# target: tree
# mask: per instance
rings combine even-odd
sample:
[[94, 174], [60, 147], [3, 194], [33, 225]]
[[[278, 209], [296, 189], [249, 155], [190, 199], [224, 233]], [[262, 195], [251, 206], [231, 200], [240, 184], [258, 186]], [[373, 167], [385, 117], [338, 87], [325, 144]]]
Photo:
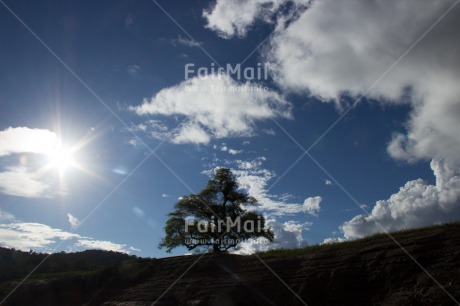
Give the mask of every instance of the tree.
[[265, 229], [265, 219], [262, 215], [255, 212], [252, 208], [258, 205], [257, 200], [238, 190], [239, 186], [234, 175], [229, 168], [220, 168], [215, 171], [214, 177], [209, 180], [205, 188], [200, 193], [181, 197], [175, 205], [175, 210], [168, 214], [169, 218], [166, 223], [165, 230], [165, 236], [159, 245], [160, 248], [166, 247], [168, 252], [179, 246], [184, 246], [189, 250], [206, 248], [216, 252], [225, 252], [232, 248], [236, 248], [238, 244], [244, 240], [255, 238], [265, 238], [272, 242], [274, 235], [271, 229]]

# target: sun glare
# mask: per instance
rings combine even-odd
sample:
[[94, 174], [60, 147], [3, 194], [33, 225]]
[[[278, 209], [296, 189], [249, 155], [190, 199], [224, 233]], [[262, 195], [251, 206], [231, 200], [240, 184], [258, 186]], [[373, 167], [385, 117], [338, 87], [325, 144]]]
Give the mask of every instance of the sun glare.
[[76, 163], [73, 156], [73, 151], [69, 149], [63, 148], [57, 148], [49, 153], [48, 154], [49, 166], [53, 168], [57, 168], [60, 172], [64, 172], [66, 170], [70, 167], [75, 167]]

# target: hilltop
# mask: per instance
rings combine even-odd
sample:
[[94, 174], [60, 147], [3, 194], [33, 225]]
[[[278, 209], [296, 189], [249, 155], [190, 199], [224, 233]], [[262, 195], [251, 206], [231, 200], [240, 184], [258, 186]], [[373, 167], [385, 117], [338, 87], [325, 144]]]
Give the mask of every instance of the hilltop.
[[[21, 286], [7, 301], [4, 305], [150, 305], [158, 299], [157, 305], [303, 305], [296, 295], [309, 305], [456, 305], [460, 298], [460, 222], [426, 228], [393, 233], [400, 246], [386, 235], [378, 235], [355, 241], [291, 250], [275, 251], [248, 256], [221, 254], [209, 254], [173, 257], [158, 259], [144, 259], [125, 256], [103, 266], [100, 261], [94, 265], [88, 262], [85, 269], [73, 270], [66, 266], [60, 271], [40, 271]], [[20, 279], [9, 279], [0, 284], [1, 299], [17, 285]]]

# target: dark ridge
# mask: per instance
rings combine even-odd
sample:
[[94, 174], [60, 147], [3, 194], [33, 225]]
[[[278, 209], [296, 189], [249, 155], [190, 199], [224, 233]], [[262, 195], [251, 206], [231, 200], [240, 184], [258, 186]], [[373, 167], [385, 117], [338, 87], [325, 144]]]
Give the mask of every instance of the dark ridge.
[[10, 280], [24, 277], [33, 269], [45, 258], [49, 256], [36, 272], [36, 274], [68, 272], [73, 271], [89, 271], [104, 268], [115, 265], [127, 260], [132, 260], [138, 257], [132, 256], [122, 253], [109, 251], [95, 250], [87, 250], [82, 252], [68, 253], [63, 252], [61, 253], [46, 254], [33, 252], [24, 252], [19, 250], [0, 247], [0, 283]]
[[[40, 274], [25, 283], [6, 301], [5, 305], [149, 305], [156, 301], [156, 305], [305, 305], [369, 305], [457, 305], [460, 298], [460, 223], [455, 223], [400, 232], [392, 234], [404, 249], [399, 248], [386, 234], [349, 242], [323, 246], [316, 246], [299, 250], [286, 250], [247, 256], [224, 254], [211, 254], [152, 259], [137, 259], [124, 261], [112, 267], [79, 272], [55, 274]], [[1, 284], [0, 297], [5, 296], [18, 282], [8, 281]], [[424, 269], [413, 261], [416, 260]]]

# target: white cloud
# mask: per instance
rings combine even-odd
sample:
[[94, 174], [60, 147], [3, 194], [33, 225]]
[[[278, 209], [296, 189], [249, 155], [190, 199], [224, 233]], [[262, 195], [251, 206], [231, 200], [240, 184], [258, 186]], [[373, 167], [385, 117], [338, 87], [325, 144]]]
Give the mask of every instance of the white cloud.
[[343, 242], [348, 240], [347, 239], [340, 237], [331, 237], [333, 238], [328, 238], [324, 239], [324, 241], [320, 244], [330, 244]]
[[[8, 195], [31, 198], [42, 197], [50, 197], [66, 194], [65, 186], [57, 183], [56, 178], [50, 173], [43, 172], [42, 169], [48, 162], [46, 155], [50, 154], [59, 146], [59, 141], [56, 133], [42, 129], [32, 129], [25, 127], [20, 127], [14, 128], [10, 127], [0, 132], [0, 162], [2, 162], [4, 170], [0, 174], [0, 192]], [[6, 158], [12, 155], [18, 155], [11, 158]]]
[[78, 218], [77, 218], [71, 214], [69, 213], [67, 213], [68, 221], [70, 223], [71, 227], [73, 230], [77, 228], [79, 226], [80, 222], [79, 222]]
[[[270, 216], [280, 216], [291, 215], [301, 213], [308, 213], [316, 216], [319, 211], [319, 205], [321, 201], [321, 197], [306, 198], [303, 204], [291, 201], [292, 196], [288, 194], [278, 195], [271, 195], [268, 190], [270, 181], [276, 177], [276, 174], [272, 171], [262, 168], [262, 164], [267, 159], [264, 157], [259, 157], [250, 161], [237, 160], [229, 163], [229, 164], [233, 164], [237, 167], [232, 170], [236, 178], [241, 189], [258, 200], [257, 210], [262, 211]], [[214, 169], [205, 173], [209, 174], [214, 173]]]
[[18, 127], [16, 128], [10, 127], [0, 132], [0, 157], [18, 153], [27, 153], [46, 154], [51, 152], [56, 147], [58, 139], [56, 133], [43, 129], [32, 129], [25, 127]]
[[436, 178], [436, 185], [431, 185], [426, 183], [420, 179], [408, 182], [387, 200], [378, 201], [369, 215], [359, 215], [348, 221], [343, 224], [342, 229], [346, 238], [357, 238], [373, 234], [382, 231], [381, 225], [386, 231], [393, 231], [408, 228], [431, 225], [437, 223], [458, 220], [460, 217], [460, 166], [437, 159], [435, 159], [430, 163]]
[[303, 207], [305, 212], [314, 216], [318, 216], [319, 210], [320, 212], [320, 204], [322, 200], [322, 198], [318, 196], [314, 197], [311, 197], [304, 200]]
[[270, 243], [269, 241], [265, 239], [244, 241], [238, 246], [238, 250], [233, 252], [237, 254], [251, 254], [258, 251], [265, 251], [273, 249], [282, 249], [280, 248], [288, 249], [305, 247], [309, 244], [303, 239], [302, 232], [309, 229], [312, 224], [308, 222], [302, 223], [292, 220], [282, 223], [272, 219], [270, 219], [265, 222], [267, 227], [271, 228], [274, 233], [274, 241]]
[[307, 205], [293, 202], [288, 202], [282, 197], [275, 196], [268, 193], [268, 183], [276, 177], [275, 173], [265, 169], [249, 169], [247, 170], [235, 170], [233, 171], [237, 178], [240, 187], [248, 192], [248, 194], [254, 197], [258, 200], [259, 205], [257, 209], [265, 212], [272, 216], [279, 216], [296, 214], [304, 212], [307, 213], [312, 213], [311, 207]]
[[[280, 18], [270, 44], [264, 51], [265, 60], [275, 64], [276, 70], [272, 71], [275, 82], [284, 90], [290, 92], [307, 93], [325, 102], [335, 102], [339, 108], [343, 107], [341, 99], [343, 95], [355, 98], [362, 96], [388, 104], [409, 104], [412, 110], [404, 132], [397, 131], [388, 145], [388, 152], [394, 158], [410, 162], [433, 159], [431, 165], [437, 179], [436, 185], [429, 185], [420, 180], [410, 181], [388, 200], [377, 202], [370, 216], [361, 215], [344, 224], [343, 229], [347, 237], [360, 237], [377, 231], [376, 221], [390, 230], [429, 224], [459, 218], [459, 206], [458, 164], [460, 160], [460, 88], [458, 84], [460, 80], [460, 41], [456, 30], [460, 25], [460, 7], [456, 6], [425, 36], [410, 50], [411, 46], [420, 38], [453, 3], [452, 1], [403, 1], [353, 0], [341, 1], [324, 0], [312, 2], [311, 6], [290, 22]], [[237, 13], [246, 5], [236, 1], [219, 1], [211, 15], [217, 19], [208, 19], [208, 26], [228, 36], [245, 34], [246, 29], [257, 19], [257, 14], [250, 10], [241, 20]], [[395, 62], [408, 51], [400, 62]], [[228, 13], [222, 11], [227, 6]], [[391, 67], [390, 71], [379, 79]]]
[[221, 151], [226, 152], [232, 155], [236, 155], [241, 153], [244, 151], [242, 150], [238, 150], [230, 148], [223, 143], [222, 146], [214, 145], [213, 146], [213, 147], [216, 151], [217, 149]]
[[230, 149], [228, 151], [229, 154], [234, 155], [238, 154], [242, 152], [242, 150]]
[[273, 72], [276, 81], [283, 89], [298, 92], [307, 92], [324, 101], [335, 101], [340, 107], [340, 97], [344, 94], [354, 97], [362, 95], [387, 103], [410, 103], [413, 110], [407, 125], [408, 133], [396, 133], [387, 150], [393, 157], [409, 161], [439, 157], [458, 161], [460, 148], [460, 105], [459, 101], [460, 59], [457, 55], [460, 49], [460, 41], [456, 39], [459, 22], [460, 7], [456, 7], [427, 35], [379, 82], [368, 92], [372, 85], [447, 9], [452, 3], [448, 1], [378, 1], [358, 0], [338, 1], [324, 0], [316, 1], [295, 20], [286, 27], [280, 25], [265, 56], [268, 60], [277, 64], [277, 70]]
[[263, 129], [262, 131], [266, 134], [271, 136], [275, 136], [276, 134], [275, 130], [271, 128], [269, 129]]
[[141, 105], [128, 108], [140, 115], [171, 116], [185, 116], [186, 120], [178, 128], [175, 132], [165, 136], [175, 143], [192, 143], [205, 144], [214, 138], [218, 139], [226, 137], [247, 136], [252, 135], [256, 121], [265, 120], [278, 117], [291, 118], [291, 104], [276, 92], [269, 90], [254, 90], [255, 85], [249, 82], [242, 84], [236, 82], [229, 75], [211, 75], [213, 76], [191, 78], [175, 86], [162, 90], [149, 100], [145, 98]]
[[284, 5], [291, 3], [303, 4], [309, 2], [300, 0], [293, 1], [285, 0], [254, 0], [250, 1], [230, 0], [217, 0], [212, 8], [203, 11], [203, 17], [207, 20], [206, 28], [215, 31], [220, 37], [228, 39], [235, 36], [240, 38], [246, 36], [247, 32], [257, 20], [262, 20], [270, 23], [274, 14]]
[[178, 133], [173, 136], [172, 142], [177, 144], [184, 143], [189, 143], [206, 144], [210, 142], [211, 136], [198, 124], [194, 122], [188, 122], [183, 124]]
[[31, 198], [48, 197], [60, 192], [57, 190], [52, 190], [54, 184], [52, 184], [43, 179], [39, 172], [34, 171], [34, 173], [25, 167], [14, 167], [4, 172], [0, 172], [0, 192], [8, 195]]
[[50, 246], [58, 242], [58, 241], [67, 240], [74, 238], [80, 238], [79, 235], [52, 228], [46, 225], [38, 223], [28, 223], [14, 222], [16, 223], [0, 224], [0, 245], [4, 247], [20, 249], [26, 251], [31, 249], [34, 250], [46, 252], [51, 250]]
[[[94, 249], [117, 252], [128, 253], [127, 249], [132, 250], [134, 249], [130, 247], [128, 247], [124, 244], [119, 244], [108, 241], [91, 240], [87, 239], [81, 239], [76, 242], [75, 246], [77, 247], [81, 247], [85, 249]], [[135, 249], [133, 250], [139, 250], [137, 249], [133, 248]]]
[[[455, 7], [382, 79], [374, 87], [373, 85], [387, 69], [391, 67], [453, 3], [448, 1], [419, 1], [415, 0], [401, 1], [354, 0], [340, 1], [325, 0], [312, 2], [308, 8], [286, 23], [286, 16], [278, 12], [278, 23], [270, 45], [264, 52], [265, 59], [277, 66], [272, 72], [275, 80], [284, 90], [309, 94], [325, 101], [335, 101], [340, 108], [342, 95], [357, 97], [364, 95], [384, 103], [409, 103], [413, 109], [406, 125], [407, 133], [396, 132], [388, 147], [388, 152], [395, 158], [412, 162], [421, 159], [443, 158], [454, 161], [460, 161], [460, 119], [460, 88], [458, 84], [460, 77], [460, 40], [456, 39], [459, 25], [460, 6]], [[271, 19], [262, 16], [272, 16], [286, 1], [272, 1], [268, 0], [252, 1], [219, 0], [212, 9], [204, 12], [208, 28], [215, 30], [223, 37], [244, 36], [251, 25], [258, 19], [270, 22]]]
[[39, 252], [51, 252], [57, 244], [63, 241], [69, 241], [66, 245], [73, 243], [73, 247], [69, 247], [74, 251], [80, 251], [86, 249], [98, 249], [109, 250], [126, 253], [130, 253], [131, 248], [129, 248], [125, 245], [118, 244], [108, 241], [101, 241], [57, 229], [44, 224], [36, 223], [28, 223], [10, 219], [11, 223], [5, 224], [0, 224], [0, 246], [9, 248], [13, 248], [25, 251], [32, 250]]
[[203, 43], [195, 40], [184, 38], [179, 35], [177, 39], [175, 39], [171, 40], [171, 43], [175, 46], [179, 45], [177, 44], [183, 45], [189, 47], [198, 47]]

